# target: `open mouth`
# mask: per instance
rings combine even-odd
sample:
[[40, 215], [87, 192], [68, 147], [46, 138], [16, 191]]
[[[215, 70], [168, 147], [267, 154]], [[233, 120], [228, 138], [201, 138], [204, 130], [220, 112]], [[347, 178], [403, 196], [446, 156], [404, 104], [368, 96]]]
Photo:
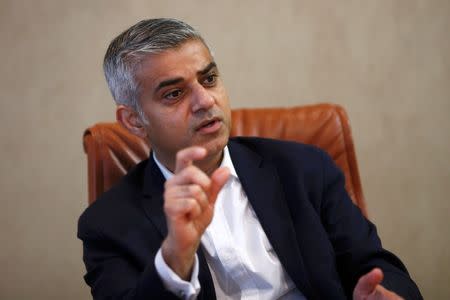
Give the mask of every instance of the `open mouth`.
[[217, 122], [219, 121], [216, 120], [212, 120], [208, 122], [207, 123], [203, 125], [202, 124], [200, 128], [206, 128], [211, 127]]
[[221, 120], [218, 118], [213, 118], [213, 119], [202, 122], [196, 130], [202, 133], [210, 133], [214, 132], [220, 128], [221, 124]]

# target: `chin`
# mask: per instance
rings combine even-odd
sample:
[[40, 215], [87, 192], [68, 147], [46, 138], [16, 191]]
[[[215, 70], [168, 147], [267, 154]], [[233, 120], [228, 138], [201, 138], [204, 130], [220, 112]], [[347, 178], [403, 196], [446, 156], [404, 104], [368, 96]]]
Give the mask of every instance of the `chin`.
[[225, 146], [227, 145], [228, 141], [228, 135], [224, 136], [221, 136], [216, 138], [216, 139], [209, 141], [202, 145], [200, 145], [204, 147], [207, 149], [208, 155], [209, 156], [214, 156], [221, 153]]

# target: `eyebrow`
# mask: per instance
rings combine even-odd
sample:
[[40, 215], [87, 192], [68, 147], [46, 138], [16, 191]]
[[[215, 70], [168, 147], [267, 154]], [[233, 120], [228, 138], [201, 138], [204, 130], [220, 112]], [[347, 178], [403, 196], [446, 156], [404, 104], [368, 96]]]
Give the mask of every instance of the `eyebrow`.
[[210, 62], [204, 69], [199, 71], [198, 73], [197, 71], [197, 74], [202, 75], [204, 75], [208, 73], [212, 69], [217, 67], [216, 63], [213, 61], [214, 62]]
[[155, 92], [157, 92], [161, 89], [167, 86], [173, 85], [183, 81], [183, 78], [179, 77], [178, 77], [176, 78], [175, 78], [167, 80], [160, 82], [156, 88]]
[[[155, 90], [155, 92], [157, 92], [161, 89], [167, 86], [173, 85], [182, 82], [184, 79], [181, 77], [176, 77], [176, 78], [165, 80], [159, 83]], [[198, 75], [204, 75], [211, 71], [211, 69], [216, 68], [217, 66], [215, 62], [210, 62], [205, 68], [197, 72]]]

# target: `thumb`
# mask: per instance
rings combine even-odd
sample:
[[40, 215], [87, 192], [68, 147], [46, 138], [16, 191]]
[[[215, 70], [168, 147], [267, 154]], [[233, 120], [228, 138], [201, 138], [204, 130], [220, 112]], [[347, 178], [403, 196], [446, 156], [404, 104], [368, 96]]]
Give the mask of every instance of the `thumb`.
[[381, 282], [383, 278], [383, 272], [378, 268], [374, 268], [372, 271], [366, 274], [359, 279], [353, 293], [353, 298], [354, 300], [359, 299], [364, 299], [375, 291], [375, 289]]
[[211, 204], [214, 204], [216, 200], [218, 194], [227, 181], [230, 175], [230, 171], [226, 167], [223, 167], [216, 169], [211, 176], [211, 184], [209, 192], [209, 200]]

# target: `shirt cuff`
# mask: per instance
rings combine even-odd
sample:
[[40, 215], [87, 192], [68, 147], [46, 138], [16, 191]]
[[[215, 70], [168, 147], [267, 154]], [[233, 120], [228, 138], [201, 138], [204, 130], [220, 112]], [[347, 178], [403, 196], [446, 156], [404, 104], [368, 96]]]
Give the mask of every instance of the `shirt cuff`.
[[166, 263], [162, 255], [161, 249], [159, 249], [156, 255], [154, 263], [158, 274], [162, 281], [165, 288], [181, 298], [191, 300], [196, 299], [200, 291], [200, 284], [198, 278], [199, 267], [198, 258], [196, 254], [195, 257], [192, 273], [190, 281], [186, 281], [180, 278]]

